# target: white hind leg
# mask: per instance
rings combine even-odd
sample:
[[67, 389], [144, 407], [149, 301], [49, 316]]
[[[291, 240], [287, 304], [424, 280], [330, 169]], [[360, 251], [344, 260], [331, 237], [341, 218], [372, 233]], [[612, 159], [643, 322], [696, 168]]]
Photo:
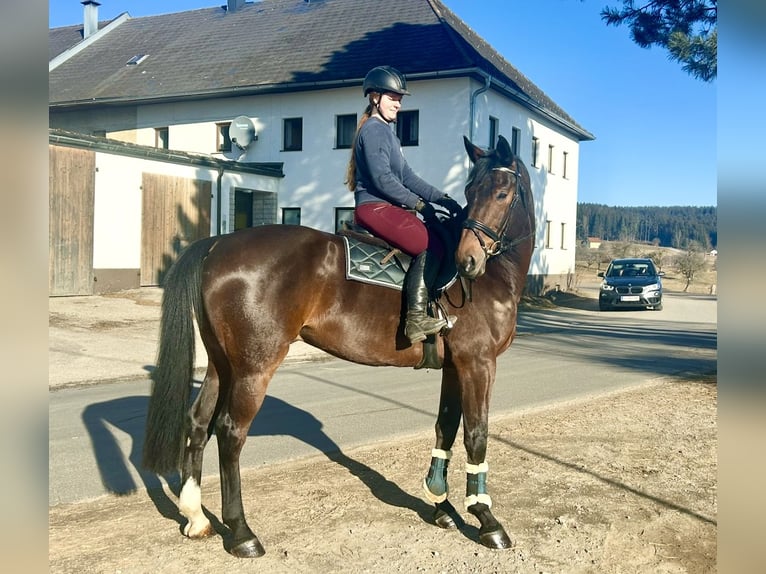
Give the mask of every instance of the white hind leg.
[[179, 512], [188, 519], [188, 523], [184, 526], [184, 534], [190, 538], [203, 538], [214, 534], [212, 526], [210, 522], [203, 512], [201, 502], [201, 489], [194, 478], [189, 478], [184, 485], [181, 491], [179, 501]]

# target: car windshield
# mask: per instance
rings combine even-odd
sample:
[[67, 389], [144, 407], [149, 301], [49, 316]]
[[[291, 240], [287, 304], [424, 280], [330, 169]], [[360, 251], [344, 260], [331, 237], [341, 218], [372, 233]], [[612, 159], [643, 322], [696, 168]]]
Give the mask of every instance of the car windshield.
[[608, 277], [630, 277], [639, 276], [644, 277], [656, 275], [655, 269], [651, 261], [646, 262], [639, 261], [637, 262], [627, 262], [613, 263], [610, 267], [606, 275]]

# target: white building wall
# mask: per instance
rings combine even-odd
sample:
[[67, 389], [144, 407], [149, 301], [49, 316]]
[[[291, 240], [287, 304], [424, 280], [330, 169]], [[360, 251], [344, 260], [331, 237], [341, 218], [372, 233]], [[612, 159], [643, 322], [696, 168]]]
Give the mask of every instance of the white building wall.
[[[356, 114], [359, 119], [367, 104], [360, 87], [310, 92], [213, 100], [202, 106], [197, 103], [149, 105], [140, 109], [138, 123], [145, 126], [168, 126], [170, 148], [181, 151], [204, 153], [245, 162], [283, 162], [285, 177], [280, 183], [279, 207], [302, 207], [302, 224], [327, 231], [334, 231], [335, 207], [353, 207], [353, 194], [348, 191], [344, 182], [350, 149], [336, 149], [336, 119], [337, 115]], [[420, 145], [404, 147], [403, 152], [413, 170], [426, 180], [462, 201], [468, 162], [462, 139], [468, 132], [469, 81], [465, 79], [449, 79], [436, 82], [409, 82], [408, 87], [412, 95], [404, 99], [403, 110], [419, 110]], [[216, 139], [216, 123], [229, 121], [240, 115], [245, 115], [253, 121], [258, 137], [246, 152], [234, 151], [224, 154], [214, 152]], [[301, 116], [303, 120], [303, 149], [299, 151], [282, 151], [283, 119]], [[137, 144], [154, 145], [154, 127], [138, 129]], [[444, 133], [454, 134], [445, 138]], [[230, 203], [224, 198], [223, 205]]]
[[[141, 256], [142, 202], [142, 173], [149, 173], [207, 181], [211, 181], [214, 195], [217, 188], [218, 171], [213, 168], [194, 165], [185, 165], [138, 158], [102, 152], [96, 152], [96, 163], [94, 211], [93, 265], [94, 269], [140, 269]], [[235, 186], [278, 193], [280, 182], [279, 178], [225, 171], [221, 180], [222, 197], [232, 194]], [[211, 203], [211, 234], [216, 234], [217, 216], [217, 204], [214, 196]], [[224, 220], [230, 217], [228, 203], [224, 202], [221, 207]]]
[[[402, 149], [414, 172], [464, 203], [463, 189], [469, 166], [462, 139], [471, 133], [469, 117], [472, 95], [476, 93], [472, 142], [483, 147], [489, 146], [490, 115], [499, 119], [499, 133], [511, 141], [513, 127], [520, 128], [519, 153], [529, 170], [533, 188], [537, 226], [536, 247], [530, 270], [531, 275], [562, 276], [574, 272], [579, 141], [560, 131], [544, 118], [531, 114], [527, 108], [492, 90], [480, 92], [485, 84], [465, 78], [407, 82], [412, 96], [405, 97], [402, 110], [419, 110], [419, 145]], [[252, 119], [259, 138], [245, 153], [235, 150], [224, 157], [247, 162], [283, 162], [285, 177], [279, 185], [278, 207], [301, 207], [302, 224], [327, 231], [334, 230], [335, 207], [353, 207], [353, 196], [343, 184], [350, 150], [335, 148], [336, 115], [356, 113], [359, 119], [366, 103], [359, 87], [308, 92], [245, 97], [139, 107], [137, 125], [153, 127], [138, 129], [137, 144], [154, 145], [154, 126], [169, 126], [170, 149], [224, 156], [215, 151], [217, 122], [227, 122], [242, 114]], [[282, 152], [283, 119], [292, 117], [303, 118], [303, 150]], [[229, 195], [235, 184], [224, 185], [223, 210], [224, 232], [233, 225], [233, 214], [228, 213]], [[532, 137], [539, 139], [539, 154], [536, 166], [532, 164]], [[548, 145], [554, 145], [553, 166], [549, 171]], [[551, 226], [549, 244], [545, 243], [547, 221]], [[563, 152], [567, 154], [566, 178], [563, 173]]]

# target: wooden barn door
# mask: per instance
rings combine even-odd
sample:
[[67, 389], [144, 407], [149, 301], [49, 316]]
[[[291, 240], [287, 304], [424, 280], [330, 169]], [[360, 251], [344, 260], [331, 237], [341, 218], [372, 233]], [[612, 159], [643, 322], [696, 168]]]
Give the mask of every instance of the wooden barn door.
[[183, 248], [193, 241], [210, 235], [211, 199], [212, 182], [208, 181], [145, 173], [142, 178], [142, 234], [140, 282], [141, 286], [152, 286], [161, 285], [164, 275]]
[[95, 152], [91, 151], [50, 145], [49, 150], [49, 296], [93, 295], [93, 244], [95, 177]]

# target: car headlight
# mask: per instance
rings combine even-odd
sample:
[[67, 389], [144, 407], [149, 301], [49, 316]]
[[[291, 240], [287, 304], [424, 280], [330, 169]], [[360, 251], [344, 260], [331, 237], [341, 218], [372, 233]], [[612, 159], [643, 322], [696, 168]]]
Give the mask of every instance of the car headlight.
[[660, 291], [661, 287], [660, 284], [651, 284], [653, 285], [649, 285], [644, 288], [645, 292], [656, 292]]
[[601, 288], [601, 290], [605, 291], [609, 291], [614, 290], [614, 286], [606, 283], [602, 283]]

